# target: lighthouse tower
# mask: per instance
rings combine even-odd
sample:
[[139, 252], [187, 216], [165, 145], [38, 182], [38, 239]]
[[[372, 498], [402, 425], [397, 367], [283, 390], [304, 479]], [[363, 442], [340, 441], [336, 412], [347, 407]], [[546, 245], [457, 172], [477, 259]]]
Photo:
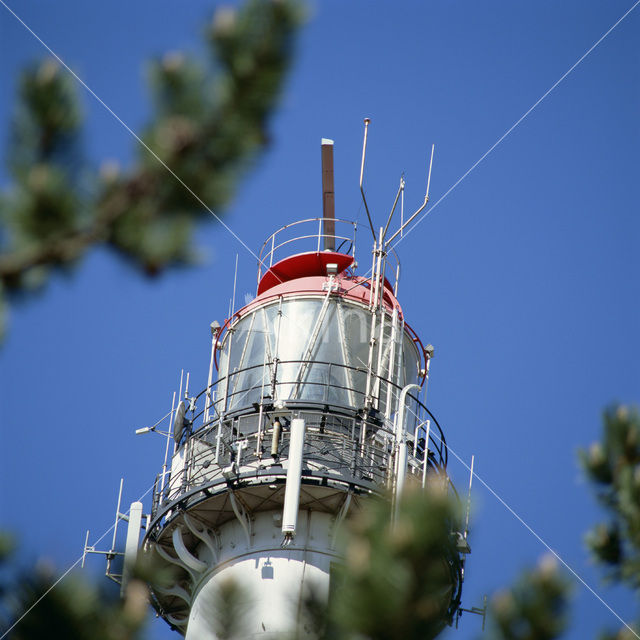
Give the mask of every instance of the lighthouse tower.
[[[157, 480], [141, 546], [174, 569], [174, 585], [152, 588], [152, 603], [161, 617], [191, 640], [215, 640], [216, 597], [220, 586], [230, 579], [242, 587], [247, 599], [243, 615], [250, 638], [275, 638], [292, 631], [305, 636], [299, 625], [300, 603], [309, 584], [320, 594], [329, 592], [333, 566], [342, 560], [335, 542], [341, 525], [373, 495], [393, 495], [396, 502], [408, 482], [424, 485], [433, 477], [446, 478], [447, 452], [444, 435], [424, 404], [433, 347], [424, 345], [408, 323], [398, 299], [399, 263], [386, 227], [375, 233], [371, 219], [364, 225], [334, 218], [332, 141], [322, 140], [324, 217], [296, 222], [274, 232], [259, 252], [257, 295], [251, 302], [231, 315], [222, 326], [213, 322], [211, 364], [207, 386], [195, 396], [186, 391], [173, 413], [169, 455]], [[461, 576], [457, 573], [443, 599], [443, 620], [450, 620], [460, 603]], [[358, 267], [356, 246], [366, 264]]]

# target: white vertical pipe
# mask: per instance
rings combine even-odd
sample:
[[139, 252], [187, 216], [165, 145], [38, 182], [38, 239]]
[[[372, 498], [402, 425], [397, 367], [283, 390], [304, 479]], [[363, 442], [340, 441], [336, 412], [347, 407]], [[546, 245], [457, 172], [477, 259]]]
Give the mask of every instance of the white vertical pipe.
[[[378, 313], [378, 291], [380, 264], [382, 245], [378, 246], [374, 233], [373, 258], [370, 291], [370, 309], [371, 315], [370, 342], [367, 369], [366, 396], [365, 401], [367, 405], [372, 404], [372, 386], [373, 364], [373, 350], [376, 343], [375, 334], [375, 323]], [[364, 445], [364, 436], [365, 430], [363, 427], [362, 432], [362, 445]], [[382, 238], [383, 229], [380, 227], [380, 235]]]
[[275, 349], [273, 354], [273, 365], [272, 390], [272, 402], [275, 403], [277, 399], [277, 367], [279, 359], [280, 336], [283, 311], [282, 313], [283, 299], [281, 295], [279, 298], [278, 310], [277, 315], [278, 315], [275, 341]]
[[374, 285], [375, 273], [376, 257], [377, 245], [377, 241], [374, 236], [374, 240], [372, 254], [372, 261], [371, 274], [369, 294], [369, 307], [371, 308], [373, 307]]
[[420, 390], [420, 385], [413, 383], [405, 386], [402, 390], [400, 396], [398, 413], [396, 419], [396, 426], [395, 433], [397, 457], [396, 460], [396, 478], [394, 500], [394, 521], [397, 521], [399, 510], [399, 503], [404, 488], [405, 476], [407, 461], [407, 449], [404, 425], [405, 409], [405, 405], [407, 393], [413, 389]]
[[404, 218], [404, 189], [402, 189], [401, 196], [401, 223], [400, 230], [401, 228], [400, 237], [403, 238]]
[[426, 485], [426, 478], [428, 467], [429, 438], [430, 436], [430, 420], [427, 420], [427, 425], [426, 430], [425, 441], [424, 458], [423, 465], [422, 488], [424, 489]]
[[387, 420], [390, 418], [392, 410], [393, 400], [392, 402], [393, 395], [392, 382], [394, 378], [396, 367], [396, 346], [398, 338], [398, 315], [397, 308], [394, 306], [392, 318], [390, 344], [387, 393], [387, 400], [385, 414]]
[[130, 507], [127, 533], [125, 546], [123, 570], [121, 588], [121, 595], [125, 592], [129, 578], [137, 560], [139, 539], [141, 526], [143, 505], [142, 502], [133, 502]]
[[211, 389], [213, 374], [215, 349], [216, 349], [219, 332], [212, 333], [212, 338], [210, 362], [208, 378], [207, 389], [205, 396], [204, 424], [206, 425], [209, 420], [209, 410], [212, 403], [211, 396]]
[[[384, 334], [386, 314], [381, 304], [380, 311], [380, 320], [378, 344], [378, 357], [376, 374], [377, 374], [373, 392], [376, 397], [376, 409], [380, 410], [381, 381], [383, 357], [383, 353], [385, 345], [384, 342]], [[387, 398], [387, 403], [389, 402], [389, 398]]]
[[118, 498], [115, 519], [114, 525], [113, 529], [114, 529], [113, 535], [112, 546], [112, 550], [116, 549], [115, 548], [118, 524], [120, 517], [121, 497], [122, 499], [123, 485], [124, 480], [122, 477], [120, 480]]
[[291, 421], [288, 465], [282, 523], [282, 532], [287, 536], [292, 537], [296, 531], [300, 492], [304, 442], [305, 428], [305, 420], [298, 418]]

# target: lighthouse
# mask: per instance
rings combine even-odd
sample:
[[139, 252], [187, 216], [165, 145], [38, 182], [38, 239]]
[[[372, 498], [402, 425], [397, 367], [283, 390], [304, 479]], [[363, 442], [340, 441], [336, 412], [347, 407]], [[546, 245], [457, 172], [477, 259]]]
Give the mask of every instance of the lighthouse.
[[[292, 633], [305, 637], [300, 621], [301, 601], [308, 587], [326, 597], [332, 585], [333, 568], [342, 561], [337, 538], [346, 520], [363, 508], [372, 496], [384, 496], [396, 505], [409, 483], [424, 487], [431, 481], [448, 481], [446, 438], [426, 406], [426, 389], [433, 351], [411, 327], [400, 304], [400, 262], [391, 244], [398, 234], [388, 231], [404, 185], [402, 181], [386, 226], [375, 230], [366, 200], [361, 172], [360, 186], [367, 216], [364, 224], [334, 217], [333, 142], [322, 140], [323, 216], [294, 222], [272, 233], [258, 253], [256, 297], [221, 324], [211, 323], [211, 363], [207, 383], [198, 393], [182, 392], [172, 410], [165, 462], [156, 480], [150, 512], [139, 540], [142, 504], [132, 504], [124, 576], [140, 548], [174, 570], [173, 584], [151, 587], [151, 601], [158, 614], [189, 640], [215, 640], [216, 597], [221, 586], [232, 581], [241, 587], [245, 601], [243, 611], [247, 637], [269, 639]], [[442, 596], [443, 623], [451, 620], [460, 606], [461, 571], [454, 571], [447, 591]], [[460, 567], [459, 558], [443, 557], [442, 561]], [[429, 188], [423, 204], [403, 227], [426, 206]]]

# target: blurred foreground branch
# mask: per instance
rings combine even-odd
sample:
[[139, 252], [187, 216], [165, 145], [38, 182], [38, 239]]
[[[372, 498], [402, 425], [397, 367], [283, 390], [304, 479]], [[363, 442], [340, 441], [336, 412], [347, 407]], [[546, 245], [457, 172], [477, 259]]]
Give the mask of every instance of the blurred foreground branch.
[[[88, 165], [81, 151], [82, 112], [74, 79], [51, 60], [27, 68], [20, 80], [8, 162], [12, 183], [0, 193], [0, 313], [6, 297], [34, 291], [45, 283], [53, 268], [68, 270], [93, 246], [104, 243], [151, 276], [168, 267], [193, 263], [196, 253], [192, 243], [193, 225], [200, 218], [211, 217], [196, 198], [147, 151], [139, 146], [134, 164], [126, 170], [109, 163], [96, 170]], [[149, 64], [153, 101], [151, 122], [140, 135], [146, 145], [216, 214], [232, 198], [240, 177], [268, 142], [267, 123], [281, 93], [287, 70], [291, 62], [294, 36], [302, 18], [300, 6], [295, 0], [249, 0], [240, 10], [220, 9], [205, 32], [210, 59], [204, 63], [174, 52]]]
[[[604, 568], [607, 582], [625, 585], [633, 590], [637, 602], [640, 597], [640, 413], [637, 408], [614, 406], [604, 412], [603, 421], [604, 425], [602, 441], [592, 444], [588, 450], [581, 450], [580, 457], [583, 467], [595, 490], [597, 498], [609, 517], [609, 521], [596, 525], [588, 534], [586, 540], [594, 559]], [[606, 632], [601, 638], [609, 640], [629, 640], [640, 637], [640, 623], [634, 625], [635, 636], [629, 629], [623, 628], [617, 633]]]
[[[321, 640], [427, 640], [437, 637], [452, 619], [460, 602], [461, 557], [458, 535], [460, 519], [459, 504], [443, 491], [439, 482], [428, 491], [408, 491], [401, 504], [398, 522], [392, 526], [389, 501], [368, 499], [363, 509], [348, 522], [343, 540], [344, 564], [333, 569], [329, 595], [309, 588], [301, 615], [298, 638]], [[594, 482], [600, 500], [610, 515], [610, 523], [598, 526], [588, 539], [594, 555], [607, 569], [608, 580], [628, 584], [638, 596], [640, 509], [638, 490], [640, 483], [640, 416], [637, 410], [616, 407], [605, 412], [603, 440], [580, 454], [588, 477]], [[160, 580], [169, 585], [171, 578], [154, 573], [154, 568], [141, 566], [130, 585], [121, 606], [114, 597], [71, 580], [57, 587], [19, 626], [12, 638], [24, 640], [46, 637], [73, 639], [135, 640], [142, 631], [147, 605], [146, 583]], [[571, 586], [552, 558], [544, 558], [536, 569], [523, 572], [516, 584], [497, 593], [490, 604], [488, 630], [481, 637], [485, 640], [556, 640], [568, 627], [568, 600]], [[41, 571], [23, 575], [19, 581], [6, 581], [6, 573], [0, 570], [0, 622], [8, 623], [38, 598], [53, 580]], [[218, 607], [210, 613], [212, 633], [228, 640], [245, 638], [244, 613], [247, 597], [238, 586], [228, 583], [220, 588]], [[631, 640], [637, 638], [638, 628], [602, 633], [601, 640]], [[0, 561], [9, 548], [5, 538], [0, 537]]]

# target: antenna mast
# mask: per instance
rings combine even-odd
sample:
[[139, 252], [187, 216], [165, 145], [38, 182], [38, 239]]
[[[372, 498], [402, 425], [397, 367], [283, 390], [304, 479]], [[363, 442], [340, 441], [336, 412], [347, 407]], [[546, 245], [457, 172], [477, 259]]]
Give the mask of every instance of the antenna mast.
[[366, 151], [368, 132], [368, 127], [370, 123], [370, 119], [365, 117], [364, 122], [365, 127], [364, 134], [362, 155], [360, 177], [360, 191], [367, 215], [374, 242], [377, 240], [376, 235], [369, 210], [366, 199], [363, 186], [364, 170]]
[[387, 246], [405, 229], [426, 206], [429, 200], [429, 195], [431, 175], [432, 167], [435, 145], [433, 143], [432, 147], [429, 166], [427, 186], [426, 190], [425, 197], [423, 204], [419, 207], [391, 238], [387, 241]]

